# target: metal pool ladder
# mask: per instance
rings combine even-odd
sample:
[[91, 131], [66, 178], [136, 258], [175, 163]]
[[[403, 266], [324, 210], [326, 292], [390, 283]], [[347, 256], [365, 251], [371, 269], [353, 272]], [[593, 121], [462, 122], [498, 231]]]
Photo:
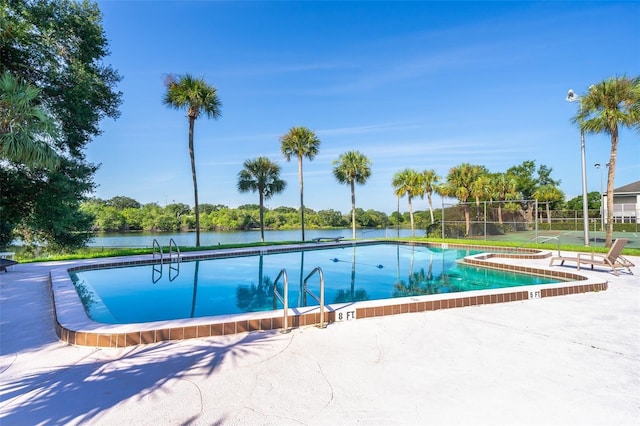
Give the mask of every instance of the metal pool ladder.
[[[179, 275], [179, 269], [181, 258], [180, 250], [172, 237], [169, 242], [168, 252], [169, 268], [169, 280], [172, 281]], [[152, 244], [153, 253], [152, 251], [153, 260], [155, 260], [157, 252], [159, 255], [160, 265], [159, 267], [153, 264], [152, 277], [152, 282], [155, 283], [162, 277], [162, 269], [164, 262], [164, 255], [163, 248], [155, 238]], [[176, 261], [174, 267], [174, 251]]]
[[[179, 264], [181, 257], [181, 253], [179, 248], [172, 237], [169, 242], [168, 251], [168, 258], [171, 265], [173, 259], [173, 255], [175, 251], [176, 256], [176, 260]], [[162, 247], [156, 239], [154, 239], [152, 245], [153, 252], [152, 253], [154, 261], [157, 253], [159, 254], [160, 262], [162, 266], [164, 259], [164, 253]]]
[[173, 251], [172, 253], [172, 246], [175, 251], [178, 264], [180, 261], [181, 255], [179, 247], [178, 247], [173, 238], [171, 238], [169, 242], [168, 255], [171, 263]]
[[[324, 289], [325, 285], [323, 273], [322, 269], [320, 267], [316, 267], [306, 277], [303, 282], [303, 303], [306, 307], [306, 295], [308, 294], [312, 297], [319, 303], [320, 309], [320, 323], [319, 328], [325, 328], [324, 319]], [[308, 289], [307, 282], [312, 276], [317, 273], [320, 281], [320, 297], [316, 296], [312, 291]]]
[[162, 247], [157, 240], [158, 239], [154, 239], [152, 245], [153, 253], [152, 251], [153, 260], [155, 260], [156, 254], [156, 247], [158, 251], [160, 259], [160, 263], [162, 266], [163, 260], [163, 251]]
[[[179, 271], [181, 256], [180, 250], [172, 237], [169, 243], [168, 253], [169, 259], [169, 280], [172, 281], [179, 275]], [[173, 265], [173, 257], [172, 246], [176, 253], [176, 266]]]
[[[274, 295], [273, 304], [273, 310], [277, 309], [277, 299], [283, 304], [284, 313], [283, 326], [283, 333], [287, 333], [289, 331], [288, 328], [288, 280], [286, 271], [283, 267], [279, 273], [273, 284], [273, 291]], [[283, 280], [283, 295], [278, 291], [277, 284], [281, 277]]]

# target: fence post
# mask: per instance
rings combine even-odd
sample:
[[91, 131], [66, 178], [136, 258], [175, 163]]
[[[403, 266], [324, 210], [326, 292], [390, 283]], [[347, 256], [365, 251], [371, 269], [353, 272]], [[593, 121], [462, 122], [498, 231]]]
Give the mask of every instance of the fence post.
[[442, 238], [443, 240], [445, 237], [445, 217], [444, 200], [445, 199], [441, 198], [441, 208], [442, 218], [441, 222]]
[[534, 218], [535, 226], [534, 224], [535, 232], [535, 237], [537, 242], [538, 234], [538, 201], [539, 200], [535, 199], [534, 206], [535, 213]]
[[487, 201], [485, 201], [483, 202], [484, 206], [484, 239], [486, 242], [487, 238]]

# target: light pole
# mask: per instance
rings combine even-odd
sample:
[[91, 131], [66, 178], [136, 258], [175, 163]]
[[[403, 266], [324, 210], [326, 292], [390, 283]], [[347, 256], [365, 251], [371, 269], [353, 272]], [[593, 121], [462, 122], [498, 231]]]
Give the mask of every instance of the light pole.
[[603, 171], [601, 168], [600, 162], [595, 164], [596, 169], [600, 169], [600, 198], [601, 204], [600, 208], [601, 220], [601, 231], [605, 232], [604, 231], [604, 208], [603, 187]]
[[[590, 241], [589, 238], [589, 229], [588, 206], [587, 191], [586, 168], [585, 142], [584, 137], [584, 132], [581, 125], [580, 127], [581, 153], [582, 183], [583, 209], [584, 246], [589, 246]], [[582, 114], [582, 103], [579, 96], [571, 89], [569, 89], [566, 99], [569, 102], [580, 101], [580, 111]]]

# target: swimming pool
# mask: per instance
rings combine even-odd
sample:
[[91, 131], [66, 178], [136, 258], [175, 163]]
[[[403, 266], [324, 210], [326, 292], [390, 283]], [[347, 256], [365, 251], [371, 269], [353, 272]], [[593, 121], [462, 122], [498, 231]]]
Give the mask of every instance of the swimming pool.
[[[404, 269], [400, 266], [400, 282], [411, 283], [423, 281], [409, 279], [414, 273], [435, 275], [436, 265], [459, 263], [481, 267], [483, 272], [489, 269], [530, 274], [551, 278], [555, 283], [409, 296], [330, 304], [324, 307], [312, 306], [200, 317], [187, 315], [178, 319], [120, 324], [109, 324], [90, 320], [80, 298], [90, 298], [91, 294], [86, 285], [77, 290], [69, 274], [95, 269], [118, 268], [129, 266], [147, 266], [146, 281], [160, 281], [152, 266], [158, 263], [151, 254], [116, 258], [90, 259], [56, 263], [50, 270], [50, 287], [53, 299], [56, 335], [63, 341], [73, 345], [114, 348], [176, 340], [226, 335], [246, 332], [275, 330], [286, 331], [299, 327], [323, 325], [390, 315], [427, 312], [445, 309], [509, 302], [521, 302], [551, 297], [608, 290], [607, 278], [585, 276], [581, 271], [552, 269], [548, 265], [549, 251], [521, 249], [507, 252], [500, 248], [473, 245], [407, 241], [397, 248], [391, 264], [396, 266], [398, 254], [408, 249], [421, 253]], [[341, 248], [343, 253], [348, 253], [353, 246], [379, 244], [380, 240], [351, 242], [308, 244], [293, 244], [255, 248], [220, 249], [186, 253], [178, 271], [171, 269], [165, 264], [161, 275], [171, 282], [175, 281], [177, 272], [182, 275], [184, 265], [214, 258], [244, 257], [252, 255], [267, 255], [295, 251], [300, 258], [304, 249], [305, 268], [311, 269], [310, 258], [311, 249]], [[438, 255], [439, 251], [454, 248], [470, 254], [461, 261]], [[202, 291], [191, 282], [190, 301], [196, 300], [196, 313]], [[394, 266], [374, 262], [361, 267], [392, 270]], [[332, 264], [349, 264], [350, 257], [328, 257]], [[252, 275], [253, 282], [259, 282], [255, 261], [246, 268]], [[357, 268], [354, 291], [357, 296], [360, 275], [366, 276], [364, 269]], [[431, 254], [427, 253], [429, 260], [418, 259], [426, 254], [420, 247], [435, 249], [432, 263]], [[351, 266], [349, 266], [349, 279], [340, 287], [351, 292]], [[364, 263], [364, 259], [356, 255], [356, 263]], [[273, 271], [265, 271], [263, 263], [263, 273], [272, 277]], [[251, 282], [244, 282], [244, 288], [251, 288]], [[296, 272], [289, 271], [293, 282]], [[454, 273], [448, 277], [454, 280], [458, 278]], [[418, 293], [409, 285], [413, 294]], [[201, 277], [199, 270], [194, 276]], [[327, 260], [326, 251], [322, 258]]]
[[[305, 298], [301, 288], [302, 282], [309, 272], [318, 266], [322, 269], [325, 283], [325, 304], [341, 304], [386, 299], [556, 283], [559, 279], [486, 268], [460, 263], [461, 258], [483, 252], [479, 250], [388, 244], [334, 246], [324, 249], [300, 250], [282, 253], [263, 253], [241, 256], [114, 268], [81, 270], [70, 273], [72, 279], [89, 317], [98, 322], [112, 324], [137, 323], [274, 310], [273, 282], [282, 269], [286, 269], [289, 285], [289, 307], [317, 306], [317, 302], [312, 298]], [[314, 292], [318, 294], [319, 280], [310, 280]], [[277, 287], [282, 293], [282, 280]]]

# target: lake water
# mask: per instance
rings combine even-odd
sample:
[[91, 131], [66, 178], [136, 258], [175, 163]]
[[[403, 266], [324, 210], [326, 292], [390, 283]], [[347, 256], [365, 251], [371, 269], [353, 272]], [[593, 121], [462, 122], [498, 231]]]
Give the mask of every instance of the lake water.
[[[178, 246], [195, 246], [196, 232], [182, 232], [180, 233], [125, 233], [103, 234], [96, 235], [87, 245], [93, 247], [152, 247], [155, 238], [161, 246], [167, 246], [172, 238]], [[260, 241], [260, 230], [253, 231], [213, 232], [201, 232], [200, 237], [201, 246], [212, 246], [220, 244], [252, 243]], [[411, 229], [389, 229], [356, 229], [356, 239], [406, 237], [411, 237]], [[265, 230], [265, 242], [301, 241], [301, 230], [297, 230]], [[352, 229], [343, 229], [321, 230], [305, 230], [305, 240], [321, 237], [343, 237], [349, 240], [352, 236]], [[415, 230], [415, 236], [426, 236], [425, 230]]]

